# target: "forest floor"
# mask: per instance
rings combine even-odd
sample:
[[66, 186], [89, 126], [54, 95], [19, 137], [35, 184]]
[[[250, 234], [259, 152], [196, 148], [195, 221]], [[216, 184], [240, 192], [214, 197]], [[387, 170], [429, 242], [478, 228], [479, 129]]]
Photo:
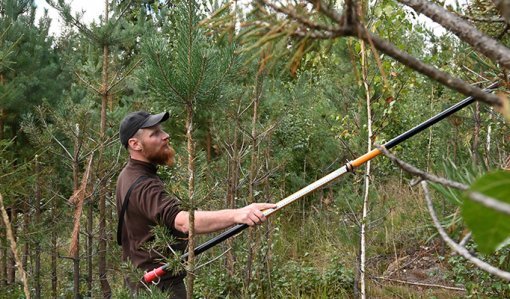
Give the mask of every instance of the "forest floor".
[[369, 273], [370, 281], [368, 291], [371, 298], [463, 298], [468, 294], [463, 286], [455, 285], [448, 278], [451, 274], [448, 266], [444, 260], [440, 258], [448, 249], [442, 242], [437, 242], [431, 246], [421, 246], [415, 249], [409, 249], [400, 256], [381, 256], [372, 258], [369, 262], [368, 269], [383, 269], [381, 276], [374, 273]]

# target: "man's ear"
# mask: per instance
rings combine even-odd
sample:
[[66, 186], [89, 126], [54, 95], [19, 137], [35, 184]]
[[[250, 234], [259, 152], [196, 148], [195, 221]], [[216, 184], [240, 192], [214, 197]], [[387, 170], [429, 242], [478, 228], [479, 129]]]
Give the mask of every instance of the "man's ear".
[[136, 138], [130, 138], [128, 141], [128, 146], [134, 150], [138, 151], [142, 149], [142, 147], [140, 141]]

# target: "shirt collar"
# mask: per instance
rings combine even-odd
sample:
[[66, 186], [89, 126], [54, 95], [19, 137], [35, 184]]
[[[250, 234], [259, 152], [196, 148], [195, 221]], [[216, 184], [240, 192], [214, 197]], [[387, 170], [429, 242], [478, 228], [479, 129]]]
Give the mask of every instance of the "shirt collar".
[[134, 165], [141, 167], [149, 172], [156, 174], [157, 172], [158, 166], [155, 164], [134, 159], [130, 157], [129, 160], [129, 164]]

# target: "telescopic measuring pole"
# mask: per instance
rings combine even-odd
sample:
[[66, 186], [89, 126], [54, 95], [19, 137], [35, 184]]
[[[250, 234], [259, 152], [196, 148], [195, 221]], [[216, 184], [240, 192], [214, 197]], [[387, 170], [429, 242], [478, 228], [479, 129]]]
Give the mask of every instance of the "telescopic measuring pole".
[[[345, 164], [345, 165], [320, 179], [276, 203], [276, 208], [263, 211], [263, 214], [267, 217], [278, 211], [296, 200], [325, 185], [341, 176], [347, 172], [352, 171], [382, 153], [378, 148], [371, 151]], [[475, 101], [473, 97], [468, 97], [431, 118], [402, 134], [394, 138], [383, 145], [386, 149], [390, 149], [395, 146], [449, 116], [469, 105]], [[245, 229], [249, 227], [247, 224], [238, 224], [224, 232], [198, 246], [194, 250], [194, 254], [198, 255], [231, 237], [238, 234]], [[164, 275], [167, 269], [170, 265], [168, 263], [146, 273], [142, 279], [147, 283], [151, 282]], [[486, 88], [484, 92], [491, 92], [500, 85], [496, 82]], [[188, 258], [188, 253], [181, 255], [181, 260], [184, 261]]]

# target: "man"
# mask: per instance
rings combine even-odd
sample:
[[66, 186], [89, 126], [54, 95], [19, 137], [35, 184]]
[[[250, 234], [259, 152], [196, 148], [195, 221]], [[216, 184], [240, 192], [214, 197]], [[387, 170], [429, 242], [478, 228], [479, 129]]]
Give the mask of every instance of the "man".
[[[119, 214], [118, 242], [122, 247], [124, 261], [128, 259], [137, 267], [144, 270], [150, 270], [161, 266], [163, 257], [160, 252], [147, 248], [147, 243], [155, 239], [150, 229], [157, 225], [162, 225], [167, 227], [178, 243], [172, 246], [172, 250], [182, 252], [186, 247], [186, 239], [190, 224], [188, 212], [181, 209], [179, 199], [175, 196], [166, 192], [164, 184], [157, 174], [157, 165], [173, 166], [176, 153], [169, 143], [169, 135], [162, 130], [160, 123], [166, 121], [169, 117], [168, 112], [152, 115], [144, 111], [137, 111], [127, 115], [121, 123], [119, 132], [121, 144], [129, 151], [130, 159], [118, 177], [116, 191], [116, 201]], [[224, 229], [235, 224], [243, 223], [251, 226], [267, 220], [261, 210], [277, 207], [273, 204], [257, 203], [238, 209], [211, 211], [195, 211], [195, 232], [199, 234], [212, 232]], [[162, 290], [172, 292], [174, 298], [185, 298], [185, 289], [183, 281], [185, 273], [181, 273], [176, 275], [168, 274], [162, 277], [158, 285]]]

